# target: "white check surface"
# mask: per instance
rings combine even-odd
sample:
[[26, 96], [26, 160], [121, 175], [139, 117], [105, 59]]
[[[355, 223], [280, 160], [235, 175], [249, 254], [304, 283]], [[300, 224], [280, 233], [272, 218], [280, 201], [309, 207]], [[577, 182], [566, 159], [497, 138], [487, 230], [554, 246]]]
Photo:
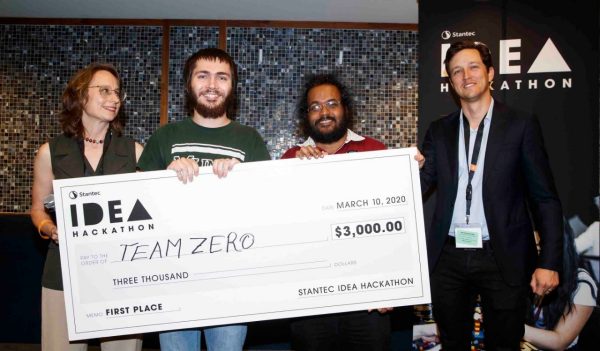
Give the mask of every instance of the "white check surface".
[[69, 336], [70, 340], [309, 315], [428, 303], [430, 294], [418, 166], [414, 160], [415, 148], [327, 156], [318, 160], [282, 160], [238, 164], [225, 179], [218, 179], [207, 167], [192, 183], [181, 184], [172, 171], [163, 171], [57, 180], [54, 185]]

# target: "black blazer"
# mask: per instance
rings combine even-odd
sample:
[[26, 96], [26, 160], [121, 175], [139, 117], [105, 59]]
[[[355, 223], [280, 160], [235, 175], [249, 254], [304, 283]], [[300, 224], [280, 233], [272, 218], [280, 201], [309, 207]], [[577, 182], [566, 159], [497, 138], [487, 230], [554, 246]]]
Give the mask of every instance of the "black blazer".
[[[544, 268], [560, 272], [562, 265], [563, 230], [562, 211], [552, 176], [539, 122], [533, 116], [513, 110], [495, 100], [487, 144], [482, 189], [483, 204], [494, 256], [506, 282], [511, 285], [528, 283], [535, 267]], [[434, 269], [448, 235], [458, 188], [458, 162], [459, 124], [460, 110], [431, 123], [421, 149], [427, 160], [420, 172], [421, 185], [424, 195], [436, 190], [437, 194], [435, 210], [430, 230], [427, 234], [427, 246], [430, 271]], [[533, 224], [541, 237], [541, 255], [537, 255], [533, 230]]]

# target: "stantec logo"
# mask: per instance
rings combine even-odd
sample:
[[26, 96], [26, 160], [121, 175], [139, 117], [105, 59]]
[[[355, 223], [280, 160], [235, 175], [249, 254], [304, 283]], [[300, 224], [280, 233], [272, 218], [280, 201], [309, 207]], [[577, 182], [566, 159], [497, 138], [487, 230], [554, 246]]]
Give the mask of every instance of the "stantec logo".
[[472, 37], [476, 36], [476, 32], [472, 31], [460, 32], [450, 32], [449, 30], [445, 30], [441, 32], [441, 37], [443, 40], [447, 40], [451, 38]]

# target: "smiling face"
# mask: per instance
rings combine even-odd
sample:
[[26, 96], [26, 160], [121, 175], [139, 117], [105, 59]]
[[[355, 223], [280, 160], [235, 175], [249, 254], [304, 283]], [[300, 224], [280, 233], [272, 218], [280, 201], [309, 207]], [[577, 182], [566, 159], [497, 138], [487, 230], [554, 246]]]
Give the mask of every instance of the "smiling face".
[[308, 121], [310, 128], [310, 135], [315, 142], [328, 144], [337, 141], [346, 135], [348, 125], [344, 107], [341, 103], [341, 94], [336, 86], [329, 84], [324, 84], [316, 86], [309, 90], [307, 95], [308, 111]]
[[[120, 90], [119, 81], [112, 73], [104, 70], [98, 70], [93, 76], [87, 88], [87, 98], [82, 113], [82, 119], [97, 120], [108, 123], [114, 120], [118, 113], [121, 103], [119, 97], [116, 92]], [[107, 96], [103, 96], [102, 91], [105, 91], [106, 89], [110, 90]]]
[[205, 118], [215, 118], [226, 117], [227, 107], [231, 103], [232, 91], [232, 74], [231, 69], [228, 63], [217, 60], [213, 60], [199, 59], [192, 73], [190, 83], [190, 92], [194, 97], [196, 101], [195, 112]]
[[490, 90], [489, 85], [494, 76], [494, 70], [492, 66], [488, 70], [483, 62], [479, 53], [476, 49], [463, 49], [454, 55], [448, 63], [450, 82], [461, 101], [468, 102], [474, 102], [479, 101], [486, 97], [490, 96]]

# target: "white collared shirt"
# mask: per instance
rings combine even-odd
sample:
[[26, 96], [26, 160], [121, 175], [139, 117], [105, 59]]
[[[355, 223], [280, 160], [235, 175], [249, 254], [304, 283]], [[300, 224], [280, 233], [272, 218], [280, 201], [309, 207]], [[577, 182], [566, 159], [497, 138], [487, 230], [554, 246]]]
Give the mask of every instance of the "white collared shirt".
[[[352, 141], [361, 141], [365, 139], [365, 138], [359, 135], [352, 131], [352, 130], [348, 129], [346, 135], [346, 139], [344, 143], [344, 145]], [[311, 146], [316, 147], [316, 143], [314, 141], [311, 137], [309, 137], [302, 143], [298, 144], [298, 146], [302, 147]]]
[[[481, 225], [482, 231], [482, 240], [489, 240], [489, 234], [483, 206], [482, 189], [483, 176], [485, 161], [485, 157], [489, 132], [492, 121], [492, 115], [494, 103], [493, 98], [486, 115], [483, 120], [484, 124], [483, 136], [480, 150], [477, 162], [477, 167], [472, 180], [472, 199], [470, 211], [470, 223], [477, 223]], [[459, 118], [459, 136], [458, 159], [458, 186], [457, 193], [451, 226], [448, 234], [454, 236], [456, 223], [465, 223], [466, 218], [466, 190], [468, 182], [468, 174], [469, 172], [467, 164], [464, 139], [463, 114], [462, 109]], [[473, 130], [469, 128], [470, 132], [469, 153], [469, 160], [471, 159], [477, 133], [477, 130]]]

